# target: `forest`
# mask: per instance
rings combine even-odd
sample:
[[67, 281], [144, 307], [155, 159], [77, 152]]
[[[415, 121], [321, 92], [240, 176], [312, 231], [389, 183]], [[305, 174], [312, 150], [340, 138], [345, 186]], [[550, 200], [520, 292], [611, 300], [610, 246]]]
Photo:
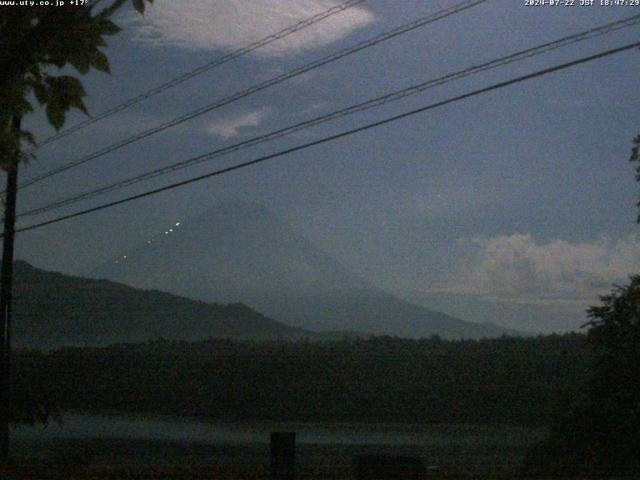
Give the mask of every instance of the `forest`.
[[47, 352], [23, 350], [17, 353], [15, 361], [16, 394], [23, 406], [47, 404], [46, 412], [73, 411], [159, 414], [213, 419], [363, 422], [512, 424], [517, 425], [549, 425], [557, 413], [573, 401], [589, 375], [594, 356], [585, 345], [585, 336], [573, 333], [532, 338], [503, 337], [496, 339], [450, 341], [434, 337], [420, 340], [380, 337], [323, 342], [269, 342], [257, 343], [218, 339], [195, 342], [159, 340], [137, 344], [118, 344], [102, 348], [65, 348]]

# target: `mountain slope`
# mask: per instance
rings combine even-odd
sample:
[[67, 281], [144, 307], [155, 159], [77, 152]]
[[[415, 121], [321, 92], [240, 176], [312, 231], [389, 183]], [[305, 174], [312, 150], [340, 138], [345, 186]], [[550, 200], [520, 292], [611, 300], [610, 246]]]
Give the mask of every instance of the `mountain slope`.
[[408, 303], [368, 284], [312, 244], [265, 208], [251, 203], [236, 202], [217, 205], [206, 215], [178, 224], [154, 238], [149, 239], [131, 251], [113, 258], [89, 274], [98, 278], [107, 278], [138, 287], [155, 288], [206, 301], [229, 302], [241, 301], [272, 317], [292, 325], [313, 330], [352, 331], [413, 337], [423, 337], [436, 334], [449, 338], [475, 338], [515, 332], [493, 325], [466, 322], [430, 309]]
[[272, 317], [286, 320], [288, 324], [301, 326], [317, 331], [350, 329], [377, 335], [391, 335], [408, 338], [418, 338], [436, 335], [449, 339], [495, 337], [505, 334], [520, 336], [521, 332], [500, 327], [490, 323], [477, 323], [464, 321], [446, 314], [404, 301], [397, 297], [381, 290], [373, 289], [332, 291], [321, 297], [296, 297], [295, 295], [257, 296], [248, 299], [248, 303], [258, 310], [267, 312]]
[[134, 342], [164, 337], [168, 339], [195, 340], [213, 337], [249, 340], [298, 339], [313, 336], [312, 333], [291, 327], [266, 317], [242, 304], [220, 305], [201, 302], [154, 290], [140, 290], [124, 285], [105, 280], [94, 280], [40, 270], [21, 260], [15, 263], [14, 312], [14, 339], [17, 345], [48, 348], [63, 345], [103, 345], [116, 342]]

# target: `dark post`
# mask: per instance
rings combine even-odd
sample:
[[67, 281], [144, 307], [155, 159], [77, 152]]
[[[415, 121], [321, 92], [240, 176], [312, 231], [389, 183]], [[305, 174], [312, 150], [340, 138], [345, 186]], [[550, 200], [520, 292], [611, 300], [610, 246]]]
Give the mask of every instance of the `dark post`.
[[295, 472], [295, 432], [272, 432], [270, 440], [271, 470], [270, 480], [294, 480]]
[[[9, 422], [11, 417], [10, 378], [11, 318], [12, 283], [15, 224], [18, 165], [17, 161], [7, 169], [7, 182], [5, 203], [2, 266], [0, 281], [0, 460], [7, 460], [9, 455]], [[16, 135], [20, 128], [20, 117], [14, 117], [12, 128]]]

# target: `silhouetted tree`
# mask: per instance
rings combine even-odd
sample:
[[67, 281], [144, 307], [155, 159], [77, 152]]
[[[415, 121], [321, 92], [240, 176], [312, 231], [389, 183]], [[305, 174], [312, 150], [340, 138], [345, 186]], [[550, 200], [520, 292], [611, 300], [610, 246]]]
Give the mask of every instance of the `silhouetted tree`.
[[[640, 134], [634, 138], [633, 143], [632, 152], [630, 158], [630, 162], [639, 164], [635, 170], [636, 174], [635, 177], [636, 181], [640, 182]], [[640, 198], [637, 202], [636, 206], [640, 209]], [[637, 217], [637, 222], [640, 223], [640, 211]]]
[[[3, 195], [5, 205], [1, 283], [0, 288], [0, 458], [7, 458], [9, 441], [8, 424], [11, 419], [43, 419], [40, 403], [26, 399], [33, 398], [24, 394], [20, 403], [10, 397], [10, 332], [13, 249], [18, 164], [31, 156], [22, 149], [23, 141], [36, 145], [33, 135], [22, 127], [21, 120], [23, 116], [33, 111], [32, 95], [45, 110], [48, 121], [57, 131], [64, 125], [66, 112], [73, 108], [87, 112], [84, 102], [85, 91], [79, 79], [74, 76], [59, 73], [60, 69], [71, 65], [80, 74], [86, 74], [92, 68], [109, 73], [108, 57], [99, 49], [106, 46], [105, 38], [121, 30], [110, 18], [129, 0], [81, 0], [62, 2], [58, 5], [18, 5], [0, 6], [0, 167], [7, 172], [7, 187]], [[145, 7], [145, 0], [131, 0], [135, 9], [143, 14]], [[21, 412], [16, 411], [16, 405], [23, 407]]]
[[634, 275], [627, 286], [618, 286], [608, 295], [601, 297], [601, 305], [592, 307], [588, 311], [589, 321], [585, 326], [590, 327], [587, 338], [587, 345], [594, 354], [591, 377], [567, 412], [559, 417], [553, 424], [549, 438], [531, 451], [525, 461], [524, 469], [526, 473], [537, 476], [595, 478], [640, 478], [640, 472], [640, 385], [640, 275]]
[[601, 297], [601, 305], [592, 307], [588, 310], [589, 322], [588, 340], [596, 354], [596, 361], [588, 391], [589, 399], [587, 406], [590, 419], [590, 434], [588, 449], [593, 453], [593, 460], [613, 473], [630, 469], [637, 474], [640, 473], [640, 445], [637, 441], [640, 437], [640, 275], [634, 275], [627, 286], [618, 286], [608, 295]]
[[[640, 478], [640, 372], [640, 275], [632, 275], [627, 286], [615, 286], [611, 294], [600, 297], [601, 305], [591, 307], [588, 311], [588, 344], [596, 356], [591, 378], [580, 398], [576, 399], [569, 412], [558, 419], [552, 427], [549, 439], [536, 447], [527, 457], [524, 468], [527, 473], [558, 476], [563, 475], [576, 475], [603, 478], [627, 474], [632, 478]], [[634, 139], [630, 159], [631, 163], [640, 163], [640, 134]], [[640, 183], [640, 164], [636, 168], [636, 180]], [[636, 219], [640, 224], [640, 214]]]
[[[595, 355], [591, 378], [579, 398], [575, 399], [567, 413], [559, 416], [552, 426], [549, 438], [534, 448], [525, 459], [523, 467], [524, 473], [549, 476], [574, 476], [604, 478], [624, 475], [630, 478], [640, 478], [640, 366], [640, 275], [632, 275], [627, 286], [615, 286], [610, 294], [600, 297], [601, 305], [588, 308], [588, 345]], [[633, 139], [630, 162], [639, 164], [635, 169], [635, 179], [640, 183], [640, 134]], [[640, 224], [640, 213], [636, 220]], [[640, 209], [640, 199], [636, 204]]]
[[[83, 99], [85, 92], [79, 79], [71, 75], [53, 73], [70, 64], [81, 74], [86, 74], [92, 68], [109, 73], [109, 64], [106, 54], [99, 49], [107, 45], [105, 38], [121, 30], [110, 18], [129, 0], [116, 0], [98, 10], [99, 0], [90, 1], [81, 0], [82, 5], [75, 5], [68, 1], [61, 6], [10, 6], [0, 7], [0, 161], [5, 170], [13, 163], [28, 158], [19, 145], [21, 141], [34, 142], [34, 137], [30, 132], [12, 127], [13, 120], [35, 110], [29, 97], [32, 92], [39, 103], [45, 108], [48, 121], [58, 130], [65, 124], [65, 113], [72, 108], [87, 112]], [[132, 0], [134, 6], [140, 13], [144, 13], [144, 0]]]

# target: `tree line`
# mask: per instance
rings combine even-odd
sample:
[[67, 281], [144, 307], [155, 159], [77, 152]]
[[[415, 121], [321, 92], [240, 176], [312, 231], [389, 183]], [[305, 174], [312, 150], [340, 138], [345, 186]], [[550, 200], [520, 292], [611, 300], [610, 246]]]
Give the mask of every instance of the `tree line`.
[[254, 343], [215, 339], [192, 343], [162, 340], [138, 344], [119, 344], [104, 348], [66, 348], [50, 352], [22, 351], [16, 355], [16, 376], [24, 392], [35, 386], [56, 408], [71, 410], [149, 413], [217, 419], [309, 421], [517, 424], [547, 425], [560, 407], [573, 399], [589, 374], [592, 356], [584, 347], [585, 336], [575, 334], [540, 337], [450, 341], [437, 338], [414, 340], [386, 337], [318, 343], [304, 342], [280, 342]]

